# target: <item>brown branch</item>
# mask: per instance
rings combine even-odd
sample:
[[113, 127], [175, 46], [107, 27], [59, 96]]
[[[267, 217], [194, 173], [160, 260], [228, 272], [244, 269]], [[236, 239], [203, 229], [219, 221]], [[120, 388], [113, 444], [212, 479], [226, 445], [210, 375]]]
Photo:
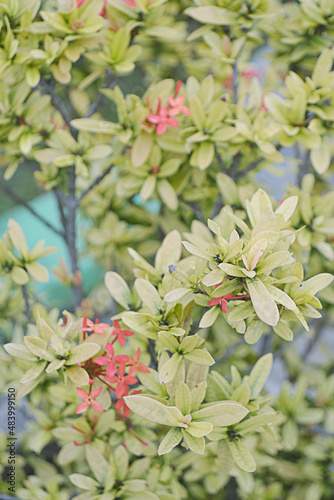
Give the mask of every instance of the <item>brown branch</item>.
[[[91, 104], [87, 112], [84, 117], [84, 118], [88, 118], [95, 114], [100, 106], [103, 102], [105, 98], [104, 94], [100, 93], [96, 100]], [[116, 81], [114, 76], [111, 72], [109, 68], [107, 68], [106, 73], [107, 77], [106, 78], [105, 88], [111, 88], [115, 85]]]
[[159, 369], [158, 368], [158, 363], [157, 356], [155, 348], [155, 340], [151, 339], [149, 339], [149, 351], [151, 359], [151, 361], [149, 367], [155, 370]]
[[105, 178], [112, 170], [115, 165], [111, 164], [101, 175], [97, 177], [87, 189], [83, 191], [81, 195], [76, 200], [76, 204], [77, 206], [81, 203], [82, 199], [86, 197], [96, 186], [102, 182]]
[[30, 313], [30, 309], [29, 298], [27, 290], [26, 285], [21, 285], [21, 289], [25, 305], [25, 310], [24, 312], [27, 320], [30, 322], [32, 321], [32, 318]]
[[[77, 204], [75, 196], [75, 188], [76, 180], [75, 165], [69, 167], [68, 182], [69, 190], [69, 194], [66, 200], [67, 215], [66, 220], [66, 239], [71, 265], [72, 274], [78, 273], [79, 269], [78, 264], [78, 260], [76, 244], [76, 212]], [[74, 295], [76, 308], [80, 307], [83, 297], [83, 290], [81, 282], [80, 284], [74, 287]]]
[[48, 221], [40, 214], [33, 208], [23, 199], [12, 190], [9, 186], [5, 186], [0, 183], [0, 189], [9, 197], [15, 202], [24, 207], [33, 215], [40, 221], [55, 233], [59, 236], [65, 239], [65, 233], [60, 230], [56, 228], [53, 224]]
[[71, 118], [68, 112], [61, 99], [58, 95], [55, 89], [55, 84], [53, 80], [48, 81], [43, 78], [40, 80], [40, 84], [44, 89], [51, 97], [53, 104], [60, 113], [72, 136], [76, 140], [78, 135], [78, 131], [71, 125]]

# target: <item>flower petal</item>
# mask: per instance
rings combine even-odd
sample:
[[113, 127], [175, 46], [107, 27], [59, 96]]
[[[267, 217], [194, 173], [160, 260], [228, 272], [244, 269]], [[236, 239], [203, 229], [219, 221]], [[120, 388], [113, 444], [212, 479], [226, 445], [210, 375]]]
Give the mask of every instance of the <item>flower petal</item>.
[[76, 414], [79, 414], [85, 412], [89, 407], [89, 406], [88, 402], [84, 401], [85, 402], [80, 403], [77, 408], [76, 410]]
[[91, 402], [91, 406], [94, 410], [102, 413], [103, 412], [104, 412], [102, 405], [97, 401], [92, 400]]
[[88, 394], [84, 389], [76, 387], [76, 391], [78, 395], [81, 399], [86, 399], [90, 396]]

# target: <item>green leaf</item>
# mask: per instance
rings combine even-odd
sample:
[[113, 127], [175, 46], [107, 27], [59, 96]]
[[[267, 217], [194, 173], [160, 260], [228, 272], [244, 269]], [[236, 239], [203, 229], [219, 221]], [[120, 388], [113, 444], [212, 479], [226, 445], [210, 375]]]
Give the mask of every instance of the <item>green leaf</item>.
[[75, 473], [74, 474], [70, 474], [69, 477], [70, 481], [76, 486], [82, 489], [87, 490], [91, 490], [95, 491], [99, 487], [99, 483], [95, 480], [94, 479], [84, 475]]
[[185, 443], [189, 449], [193, 452], [197, 454], [203, 455], [204, 454], [205, 446], [205, 442], [204, 437], [194, 437], [187, 432], [187, 430], [183, 429], [182, 431]]
[[251, 388], [252, 397], [256, 397], [260, 394], [269, 375], [272, 367], [273, 357], [271, 353], [268, 353], [260, 358], [254, 366], [249, 376], [248, 383]]
[[274, 286], [270, 285], [265, 285], [273, 299], [280, 304], [284, 305], [287, 309], [295, 311], [297, 310], [297, 307], [295, 303], [285, 292]]
[[23, 376], [19, 382], [23, 384], [31, 381], [35, 379], [41, 375], [43, 373], [47, 363], [47, 361], [43, 361], [30, 368]]
[[101, 453], [95, 446], [88, 444], [85, 448], [86, 459], [91, 470], [94, 474], [95, 477], [99, 483], [103, 483], [105, 479], [108, 472], [108, 463], [104, 456]]
[[47, 351], [48, 347], [48, 343], [45, 341], [37, 337], [27, 336], [24, 337], [24, 342], [28, 350], [38, 357], [44, 359], [48, 361], [53, 361], [54, 359], [52, 355]]
[[200, 365], [208, 366], [212, 366], [215, 362], [214, 358], [211, 356], [209, 352], [203, 349], [195, 349], [189, 353], [185, 354], [185, 358]]
[[21, 385], [17, 393], [17, 399], [19, 399], [25, 396], [31, 392], [39, 383], [40, 382], [40, 378], [36, 378], [38, 379], [30, 380], [30, 381], [26, 383]]
[[250, 296], [256, 313], [259, 318], [265, 323], [271, 326], [275, 326], [279, 320], [279, 312], [276, 304], [274, 300], [261, 280], [257, 279], [251, 280], [247, 279], [246, 281]]
[[107, 121], [100, 120], [89, 118], [82, 118], [76, 119], [71, 121], [71, 125], [78, 130], [87, 131], [98, 133], [101, 133], [113, 135], [117, 133], [120, 128], [119, 124], [114, 123]]
[[263, 322], [258, 320], [259, 319], [253, 319], [248, 325], [245, 334], [244, 338], [247, 343], [249, 344], [253, 344], [257, 342], [262, 335], [264, 330], [264, 326]]
[[175, 426], [183, 420], [183, 416], [179, 409], [174, 406], [167, 406], [147, 396], [139, 395], [134, 395], [132, 396], [125, 396], [124, 399], [128, 407], [135, 413], [145, 419], [163, 425]]
[[313, 70], [312, 77], [313, 82], [316, 87], [322, 87], [324, 84], [324, 80], [332, 69], [333, 63], [333, 52], [332, 48], [325, 48], [322, 52], [317, 60]]
[[187, 433], [194, 437], [203, 437], [212, 432], [213, 428], [213, 424], [209, 422], [201, 421], [191, 421], [186, 430]]
[[203, 419], [211, 423], [215, 426], [227, 426], [232, 425], [237, 423], [245, 417], [249, 412], [244, 406], [237, 402], [231, 401], [223, 401], [216, 403], [212, 403], [197, 411], [192, 413], [193, 420]]
[[172, 290], [165, 295], [164, 300], [168, 303], [178, 302], [188, 294], [192, 293], [192, 290], [187, 288], [177, 288]]
[[131, 162], [135, 168], [139, 167], [144, 164], [147, 160], [150, 154], [153, 142], [153, 134], [149, 134], [145, 132], [141, 132], [136, 138], [133, 146], [131, 152]]
[[328, 169], [330, 165], [331, 161], [331, 155], [329, 145], [323, 140], [320, 147], [311, 149], [310, 156], [311, 161], [313, 166], [317, 173], [321, 175], [325, 173]]
[[175, 399], [175, 403], [176, 405], [182, 413], [183, 415], [187, 415], [190, 414], [191, 410], [191, 405], [192, 399], [189, 387], [184, 383], [183, 382], [178, 385], [176, 392]]
[[10, 275], [14, 282], [19, 285], [24, 285], [28, 283], [29, 281], [29, 276], [27, 272], [22, 268], [17, 266], [14, 266], [11, 271]]
[[86, 342], [82, 344], [77, 346], [72, 349], [71, 348], [69, 359], [68, 359], [66, 364], [69, 365], [75, 365], [75, 364], [83, 362], [92, 357], [100, 350], [100, 346], [91, 342]]
[[235, 20], [235, 14], [225, 9], [221, 8], [217, 6], [202, 6], [200, 7], [192, 7], [185, 10], [185, 14], [200, 22], [205, 23], [217, 25], [227, 25], [232, 24]]
[[284, 322], [282, 320], [274, 327], [273, 328], [274, 332], [282, 338], [287, 341], [292, 341], [293, 339], [293, 333], [289, 326]]
[[229, 449], [235, 461], [240, 468], [248, 472], [254, 472], [256, 469], [256, 464], [253, 457], [244, 443], [241, 439], [236, 439], [232, 441], [227, 441]]
[[248, 384], [240, 384], [234, 391], [231, 396], [231, 399], [235, 401], [240, 402], [243, 406], [247, 405], [250, 399], [251, 395], [251, 393], [250, 388]]
[[167, 433], [161, 442], [158, 449], [158, 456], [168, 453], [181, 442], [182, 438], [182, 432], [181, 428], [173, 427]]
[[245, 303], [239, 304], [234, 306], [231, 312], [229, 313], [228, 318], [229, 321], [237, 321], [242, 320], [247, 318], [252, 314], [254, 313], [254, 309], [252, 304], [248, 302], [243, 302]]
[[121, 445], [116, 448], [114, 455], [114, 459], [117, 473], [116, 474], [117, 478], [122, 481], [125, 479], [129, 466], [129, 455], [127, 451], [123, 445]]
[[71, 381], [77, 386], [84, 386], [89, 384], [89, 376], [87, 372], [81, 367], [75, 365], [68, 368], [67, 368], [66, 372]]
[[128, 308], [131, 303], [132, 299], [132, 295], [130, 290], [126, 282], [121, 276], [114, 272], [110, 271], [105, 274], [105, 285], [113, 299], [121, 305], [126, 309]]
[[8, 343], [3, 346], [5, 350], [10, 356], [19, 358], [30, 361], [36, 361], [36, 357], [23, 345], [14, 343]]
[[158, 182], [157, 186], [157, 190], [161, 199], [164, 203], [170, 210], [174, 211], [177, 209], [178, 205], [178, 199], [174, 189], [171, 185], [166, 179], [163, 179]]
[[207, 384], [205, 380], [196, 385], [191, 391], [191, 396], [192, 400], [191, 407], [191, 412], [196, 411], [200, 408], [200, 406], [204, 399], [207, 388]]
[[182, 360], [182, 355], [181, 357], [178, 353], [174, 353], [171, 358], [170, 358], [164, 364], [159, 372], [159, 379], [160, 383], [165, 384], [169, 383], [173, 380], [175, 376], [179, 366]]
[[305, 299], [312, 298], [316, 293], [325, 288], [331, 284], [334, 278], [334, 276], [328, 273], [323, 273], [315, 276], [303, 282], [295, 297], [302, 297]]
[[296, 448], [298, 441], [298, 436], [299, 434], [297, 426], [295, 422], [290, 418], [289, 419], [284, 425], [282, 428], [282, 439], [283, 437], [284, 448], [288, 451], [290, 451]]
[[249, 418], [240, 423], [236, 427], [236, 432], [241, 435], [247, 434], [249, 432], [259, 432], [266, 425], [281, 421], [282, 415], [278, 412], [274, 413], [273, 411], [269, 413], [259, 414]]
[[48, 270], [43, 265], [38, 262], [32, 262], [34, 263], [26, 264], [26, 268], [31, 277], [37, 281], [44, 283], [48, 282], [49, 276]]
[[211, 254], [207, 251], [192, 244], [186, 241], [182, 241], [182, 243], [185, 248], [189, 253], [206, 260], [212, 260], [212, 258]]
[[196, 126], [198, 130], [202, 130], [204, 126], [205, 118], [205, 114], [203, 106], [201, 102], [198, 97], [195, 96], [190, 99], [190, 105], [191, 117]]
[[20, 226], [15, 220], [11, 219], [9, 219], [8, 224], [8, 233], [13, 244], [19, 254], [25, 258], [28, 258], [29, 254], [29, 251], [24, 234], [21, 227]]
[[207, 328], [213, 325], [217, 318], [220, 312], [219, 307], [211, 307], [202, 317], [199, 324], [199, 328]]
[[138, 294], [140, 298], [147, 307], [155, 314], [158, 312], [161, 306], [162, 300], [158, 292], [154, 286], [148, 281], [139, 277], [135, 282], [135, 287]]
[[298, 203], [298, 196], [291, 196], [286, 199], [278, 208], [274, 213], [283, 215], [285, 221], [288, 221], [291, 217], [295, 211], [296, 207]]
[[210, 166], [213, 161], [214, 155], [214, 144], [210, 142], [202, 142], [198, 147], [196, 152], [197, 158], [197, 163], [200, 170], [203, 170]]

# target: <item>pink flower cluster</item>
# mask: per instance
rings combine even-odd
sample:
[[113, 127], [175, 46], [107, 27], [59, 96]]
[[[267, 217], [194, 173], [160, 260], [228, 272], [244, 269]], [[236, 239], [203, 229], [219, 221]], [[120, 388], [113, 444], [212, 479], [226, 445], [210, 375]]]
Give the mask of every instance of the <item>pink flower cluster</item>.
[[[227, 313], [227, 309], [228, 301], [231, 300], [238, 300], [242, 299], [249, 298], [249, 295], [247, 295], [233, 296], [233, 293], [230, 293], [223, 296], [214, 298], [209, 301], [208, 306], [213, 306], [220, 305], [220, 306], [222, 310], [225, 314]], [[217, 284], [219, 285], [216, 285], [216, 288], [221, 285]]]
[[[94, 359], [89, 359], [84, 364], [78, 363], [86, 370], [90, 377], [89, 382], [90, 387], [88, 392], [79, 387], [76, 388], [77, 394], [84, 401], [77, 406], [76, 414], [86, 412], [90, 407], [101, 414], [104, 410], [100, 402], [95, 399], [102, 393], [103, 385], [93, 389], [93, 384], [98, 381], [103, 384], [114, 393], [117, 399], [115, 405], [119, 418], [129, 417], [130, 409], [125, 405], [124, 396], [129, 395], [129, 386], [137, 384], [138, 380], [136, 377], [137, 372], [149, 373], [149, 369], [144, 363], [140, 362], [140, 348], [138, 348], [132, 357], [124, 354], [115, 355], [113, 344], [117, 341], [123, 348], [127, 337], [134, 335], [133, 331], [122, 328], [117, 320], [114, 320], [111, 335], [114, 337], [112, 342], [107, 342], [105, 346], [105, 352], [100, 356]], [[107, 329], [111, 328], [109, 324], [105, 323], [100, 323], [98, 319], [93, 321], [84, 316], [83, 321], [83, 325], [80, 329], [83, 333], [83, 340], [85, 340], [88, 334], [104, 334]], [[136, 390], [130, 394], [137, 394], [142, 391]]]
[[157, 135], [163, 135], [166, 131], [168, 126], [171, 127], [177, 127], [181, 123], [174, 117], [181, 114], [186, 116], [190, 116], [190, 109], [186, 106], [184, 106], [185, 100], [185, 95], [178, 95], [182, 84], [179, 80], [176, 85], [174, 95], [167, 97], [168, 103], [166, 106], [162, 106], [162, 101], [159, 96], [155, 111], [153, 111], [151, 105], [149, 97], [147, 97], [146, 102], [150, 112], [150, 114], [146, 116], [144, 124], [149, 126], [154, 127]]

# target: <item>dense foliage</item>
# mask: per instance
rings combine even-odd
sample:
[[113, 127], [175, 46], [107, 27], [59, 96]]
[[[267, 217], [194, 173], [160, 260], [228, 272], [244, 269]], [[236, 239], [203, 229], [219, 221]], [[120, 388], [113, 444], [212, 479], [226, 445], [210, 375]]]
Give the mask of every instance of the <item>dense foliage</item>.
[[[68, 257], [51, 270], [62, 287], [72, 290], [72, 300], [59, 311], [36, 287], [37, 282], [48, 283], [49, 271], [39, 260], [58, 250], [41, 240], [30, 250], [24, 234], [30, 231], [11, 218], [0, 242], [0, 275], [1, 391], [16, 387], [18, 403], [29, 408], [16, 459], [16, 489], [9, 490], [6, 478], [8, 467], [5, 434], [0, 434], [0, 491], [27, 500], [136, 500], [223, 499], [258, 500], [330, 500], [334, 493], [334, 363], [328, 333], [333, 324], [334, 198], [332, 184], [334, 145], [334, 1], [217, 0], [0, 0], [0, 112], [1, 190], [51, 229], [67, 247]], [[23, 173], [56, 201], [58, 218], [36, 211], [11, 187]], [[104, 270], [105, 280], [94, 285], [81, 269], [81, 259], [87, 254]], [[289, 173], [290, 184], [276, 182], [283, 171]], [[78, 251], [78, 237], [84, 239], [84, 248]]]

